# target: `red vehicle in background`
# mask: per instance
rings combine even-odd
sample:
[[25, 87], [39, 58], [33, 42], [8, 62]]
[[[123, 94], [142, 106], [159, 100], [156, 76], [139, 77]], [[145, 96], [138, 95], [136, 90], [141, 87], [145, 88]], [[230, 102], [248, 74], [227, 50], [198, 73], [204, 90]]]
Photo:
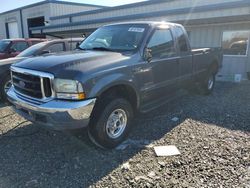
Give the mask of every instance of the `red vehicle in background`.
[[6, 39], [0, 40], [0, 59], [4, 59], [17, 56], [18, 54], [29, 47], [33, 45], [47, 40], [45, 39], [37, 39], [33, 38], [35, 39]]

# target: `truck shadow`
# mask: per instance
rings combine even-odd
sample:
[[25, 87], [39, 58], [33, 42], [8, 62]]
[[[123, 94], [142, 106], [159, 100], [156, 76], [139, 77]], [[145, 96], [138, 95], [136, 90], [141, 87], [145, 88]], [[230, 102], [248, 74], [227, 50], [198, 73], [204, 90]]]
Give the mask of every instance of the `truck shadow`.
[[0, 102], [0, 108], [6, 107], [6, 105]]
[[[104, 151], [93, 146], [87, 138], [86, 131], [81, 130], [83, 134], [81, 138], [77, 138], [68, 133], [48, 131], [32, 124], [27, 125], [13, 130], [5, 136], [0, 138], [0, 185], [4, 187], [22, 187], [26, 186], [31, 187], [87, 187], [96, 183], [142, 150], [142, 147], [129, 147], [124, 150], [114, 150]], [[188, 118], [197, 121], [230, 129], [249, 132], [248, 122], [250, 117], [241, 113], [243, 111], [249, 110], [249, 106], [247, 102], [249, 98], [245, 93], [250, 84], [241, 85], [226, 83], [218, 83], [214, 94], [210, 96], [194, 96], [188, 95], [180, 99], [178, 99], [162, 107], [147, 114], [138, 116], [134, 123], [134, 128], [129, 139], [134, 140], [147, 140], [151, 142], [161, 139], [165, 135]], [[237, 96], [242, 98], [234, 100]], [[239, 96], [239, 92], [244, 94]], [[240, 116], [242, 121], [238, 121]]]
[[250, 109], [250, 102], [249, 104], [250, 96], [248, 94], [250, 91], [250, 82], [245, 82], [241, 84], [219, 82], [216, 86], [215, 90], [213, 94], [209, 96], [203, 96], [196, 94], [188, 94], [181, 98], [175, 100], [165, 105], [158, 109], [146, 114], [140, 116], [136, 121], [143, 122], [142, 126], [150, 124], [154, 127], [152, 131], [159, 131], [156, 129], [162, 129], [162, 124], [158, 121], [164, 121], [168, 125], [164, 128], [167, 130], [172, 127], [173, 128], [176, 124], [180, 124], [187, 119], [191, 119], [202, 123], [214, 125], [222, 127], [227, 129], [243, 131], [248, 132], [250, 131], [250, 126], [248, 126], [248, 122], [250, 121], [250, 117], [248, 113]]

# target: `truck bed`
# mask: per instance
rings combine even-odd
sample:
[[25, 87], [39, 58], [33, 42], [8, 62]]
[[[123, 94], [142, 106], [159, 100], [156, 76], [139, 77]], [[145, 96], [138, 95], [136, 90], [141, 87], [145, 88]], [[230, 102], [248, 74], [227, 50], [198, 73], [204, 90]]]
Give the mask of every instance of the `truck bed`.
[[219, 48], [200, 48], [192, 49], [193, 61], [193, 69], [194, 73], [197, 73], [197, 79], [200, 79], [200, 75], [201, 76], [207, 71], [207, 67], [211, 64], [211, 61], [215, 61], [218, 62], [219, 67], [217, 68], [221, 68], [222, 66], [223, 53], [221, 48], [217, 47]]

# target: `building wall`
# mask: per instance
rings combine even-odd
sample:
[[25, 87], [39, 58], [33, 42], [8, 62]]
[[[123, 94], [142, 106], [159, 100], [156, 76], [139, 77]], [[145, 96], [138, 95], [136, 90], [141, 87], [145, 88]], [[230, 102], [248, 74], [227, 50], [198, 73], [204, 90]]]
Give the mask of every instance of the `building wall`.
[[[223, 32], [228, 31], [250, 31], [250, 22], [242, 22], [244, 23], [224, 24], [220, 24], [201, 26], [196, 26], [190, 27], [188, 28], [190, 32], [191, 45], [193, 48], [204, 47], [222, 47], [222, 42]], [[250, 52], [248, 47], [248, 56], [225, 55], [224, 54], [223, 67], [221, 71], [220, 71], [218, 75], [218, 79], [222, 80], [226, 80], [233, 81], [234, 79], [235, 74], [241, 74], [243, 79], [244, 79], [248, 78], [247, 77], [246, 71], [250, 71], [250, 65], [249, 56]]]
[[20, 11], [13, 11], [15, 12], [11, 12], [1, 16], [2, 24], [3, 24], [2, 27], [1, 31], [3, 39], [4, 38], [6, 38], [7, 37], [6, 32], [6, 25], [4, 24], [11, 22], [17, 22], [18, 24], [18, 28], [19, 36], [22, 37], [22, 29], [21, 24], [18, 23], [21, 23]]
[[27, 20], [30, 18], [34, 18], [44, 16], [45, 18], [45, 20], [49, 20], [51, 14], [50, 11], [51, 13], [50, 4], [48, 3], [46, 4], [40, 5], [25, 9], [22, 10], [23, 14], [23, 22], [24, 36], [25, 38], [29, 37], [28, 25]]
[[[82, 14], [84, 15], [69, 15], [69, 17], [72, 17], [72, 22], [87, 21], [91, 20], [108, 18], [113, 17], [123, 16], [136, 14], [152, 12], [161, 11], [167, 11], [175, 9], [190, 8], [188, 7], [202, 6], [214, 4], [218, 4], [220, 3], [240, 1], [241, 0], [201, 0], [203, 1], [197, 0], [176, 0], [172, 1], [166, 1], [164, 2], [147, 5], [130, 7], [131, 8], [122, 8], [125, 6], [118, 7], [117, 9], [109, 11], [105, 11], [105, 10], [109, 10], [109, 8], [107, 8], [101, 11], [95, 12], [97, 11], [92, 11], [85, 13]], [[59, 24], [66, 23], [68, 22], [64, 19], [65, 17], [61, 18], [58, 18], [54, 20], [53, 18], [52, 23], [53, 24]]]
[[[117, 17], [110, 17], [106, 19], [96, 19], [94, 18], [86, 20], [83, 20], [79, 22], [74, 22], [75, 18], [73, 16], [72, 19], [72, 23], [66, 23], [65, 26], [61, 24], [57, 25], [52, 19], [51, 27], [44, 28], [44, 32], [57, 32], [75, 30], [86, 30], [100, 27], [100, 26], [112, 23], [126, 21], [145, 21], [143, 20], [150, 21], [165, 21], [180, 22], [180, 23], [184, 22], [184, 26], [189, 26], [189, 23], [185, 24], [185, 21], [195, 20], [200, 19], [217, 18], [223, 16], [236, 16], [248, 14], [250, 11], [250, 5], [249, 7], [233, 8], [229, 8], [225, 10], [224, 9], [222, 14], [222, 10], [216, 10], [204, 12], [205, 11], [198, 12], [194, 12], [190, 14], [184, 13], [167, 15], [158, 17], [154, 17], [149, 15], [141, 18], [135, 18], [131, 16], [124, 18], [123, 17], [119, 20], [117, 20]], [[64, 22], [69, 22], [69, 18], [63, 18]], [[67, 24], [71, 24], [68, 27]], [[210, 28], [208, 29], [212, 30], [214, 29]]]
[[2, 27], [2, 29], [0, 29], [0, 39], [5, 38], [6, 33], [5, 29], [6, 28], [2, 26], [5, 26], [4, 18], [2, 17], [0, 17], [0, 24]]
[[51, 11], [51, 15], [50, 15], [51, 17], [65, 15], [65, 14], [69, 14], [74, 13], [87, 11], [99, 9], [98, 7], [94, 6], [93, 7], [89, 6], [70, 5], [66, 4], [61, 4], [51, 3], [50, 6]]
[[[123, 21], [140, 20], [171, 21], [176, 22], [209, 18], [213, 18], [229, 16], [236, 16], [248, 14], [250, 11], [250, 6], [240, 7], [232, 7], [223, 9], [214, 7], [213, 6], [214, 10], [202, 11], [204, 10], [193, 12], [192, 8], [184, 11], [182, 11], [182, 8], [188, 8], [196, 6], [197, 7], [209, 5], [218, 5], [222, 3], [239, 2], [243, 2], [240, 0], [215, 0], [211, 1], [206, 0], [202, 1], [194, 0], [173, 0], [175, 1], [164, 2], [148, 5], [142, 6], [138, 6], [122, 9], [118, 7], [118, 10], [104, 11], [110, 8], [108, 8], [98, 11], [92, 11], [83, 13], [84, 15], [73, 14], [71, 15], [66, 15], [61, 17], [51, 18], [51, 27], [48, 27], [43, 31], [47, 32], [71, 30], [87, 29], [96, 28], [102, 25], [117, 22]], [[157, 17], [150, 14], [157, 11], [163, 11], [165, 15]], [[140, 14], [139, 16], [147, 12], [147, 16], [136, 17], [136, 15]], [[184, 22], [184, 26], [189, 25]], [[60, 26], [65, 25], [65, 28]]]
[[[44, 16], [46, 21], [50, 21], [50, 17], [56, 16], [60, 16], [65, 14], [69, 14], [78, 12], [94, 10], [94, 9], [98, 9], [100, 7], [92, 6], [88, 6], [68, 4], [56, 3], [44, 3], [36, 6], [36, 5], [17, 10], [18, 11], [9, 11], [6, 13], [0, 14], [0, 23], [2, 28], [0, 31], [0, 39], [7, 38], [6, 33], [5, 23], [16, 21], [18, 22], [19, 32], [19, 37], [29, 37], [29, 35], [27, 19], [32, 18], [34, 18]], [[22, 21], [21, 23], [21, 19], [20, 10], [22, 14]], [[22, 31], [23, 29], [23, 33], [22, 35]]]

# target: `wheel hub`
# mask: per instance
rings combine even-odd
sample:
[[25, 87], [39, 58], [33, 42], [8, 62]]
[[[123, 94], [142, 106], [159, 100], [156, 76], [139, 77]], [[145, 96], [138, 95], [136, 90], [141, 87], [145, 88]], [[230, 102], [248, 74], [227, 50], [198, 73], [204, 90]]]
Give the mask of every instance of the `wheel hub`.
[[106, 127], [106, 131], [109, 137], [113, 139], [115, 139], [122, 135], [127, 125], [127, 115], [125, 111], [121, 109], [115, 109], [110, 115], [107, 122]]
[[208, 80], [208, 89], [211, 90], [212, 89], [214, 84], [214, 80], [213, 76], [210, 76]]

